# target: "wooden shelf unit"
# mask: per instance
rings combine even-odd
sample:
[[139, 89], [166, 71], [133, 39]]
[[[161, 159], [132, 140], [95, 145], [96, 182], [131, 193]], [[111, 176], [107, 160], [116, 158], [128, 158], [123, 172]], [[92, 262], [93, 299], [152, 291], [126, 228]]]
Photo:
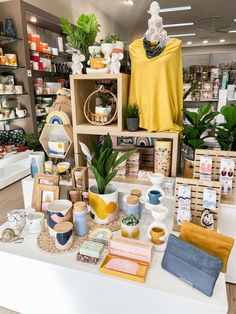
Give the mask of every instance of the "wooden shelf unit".
[[[171, 176], [176, 178], [178, 166], [179, 150], [179, 132], [154, 132], [150, 133], [145, 130], [141, 129], [135, 132], [131, 132], [126, 129], [124, 110], [128, 103], [129, 75], [125, 74], [104, 74], [91, 74], [71, 75], [70, 78], [71, 91], [72, 111], [75, 160], [76, 166], [86, 166], [86, 161], [80, 149], [79, 141], [84, 142], [90, 149], [92, 140], [96, 140], [97, 135], [105, 135], [109, 132], [110, 136], [139, 137], [150, 137], [155, 139], [170, 140], [172, 141], [172, 155]], [[99, 80], [117, 80], [118, 117], [116, 122], [112, 124], [104, 126], [96, 126], [89, 123], [86, 119], [83, 112], [83, 107], [87, 97], [95, 90], [95, 82]], [[135, 178], [132, 178], [132, 181], [139, 181]], [[128, 178], [123, 180], [129, 180]]]

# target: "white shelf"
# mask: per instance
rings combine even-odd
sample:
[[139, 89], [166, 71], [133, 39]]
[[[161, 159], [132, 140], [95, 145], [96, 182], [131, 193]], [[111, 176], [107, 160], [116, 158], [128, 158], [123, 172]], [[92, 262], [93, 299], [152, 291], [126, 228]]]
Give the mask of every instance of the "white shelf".
[[13, 153], [6, 154], [4, 158], [0, 160], [0, 190], [30, 174], [30, 165], [29, 154], [30, 150], [25, 152], [15, 154]]

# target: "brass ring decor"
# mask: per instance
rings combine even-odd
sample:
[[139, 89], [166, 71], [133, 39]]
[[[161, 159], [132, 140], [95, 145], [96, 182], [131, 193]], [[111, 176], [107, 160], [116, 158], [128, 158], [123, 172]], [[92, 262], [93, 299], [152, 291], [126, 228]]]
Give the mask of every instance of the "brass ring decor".
[[94, 125], [100, 125], [102, 126], [110, 124], [117, 118], [117, 97], [111, 91], [107, 90], [102, 86], [99, 89], [91, 93], [87, 98], [84, 105], [84, 115], [88, 122]]

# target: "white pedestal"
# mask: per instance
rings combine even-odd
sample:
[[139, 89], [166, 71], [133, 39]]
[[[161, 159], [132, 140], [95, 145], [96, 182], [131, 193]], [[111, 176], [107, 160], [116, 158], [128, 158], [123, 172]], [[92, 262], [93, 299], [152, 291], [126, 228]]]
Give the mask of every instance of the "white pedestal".
[[3, 159], [0, 160], [0, 190], [17, 181], [29, 175], [30, 173], [30, 166], [29, 155], [30, 151], [25, 151], [27, 152], [15, 153], [9, 153], [5, 155]]

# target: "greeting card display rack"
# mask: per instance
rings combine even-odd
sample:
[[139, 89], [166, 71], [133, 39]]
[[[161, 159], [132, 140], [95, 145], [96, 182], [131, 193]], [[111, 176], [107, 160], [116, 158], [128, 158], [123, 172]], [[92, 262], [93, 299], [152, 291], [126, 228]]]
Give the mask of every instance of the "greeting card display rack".
[[214, 230], [217, 230], [219, 214], [219, 208], [221, 197], [221, 186], [220, 182], [212, 181], [206, 181], [195, 179], [191, 179], [176, 177], [175, 200], [175, 208], [173, 226], [173, 231], [180, 231], [181, 225], [179, 225], [177, 221], [178, 203], [178, 196], [179, 186], [186, 185], [191, 186], [191, 222], [201, 226], [201, 215], [204, 210], [203, 205], [203, 190], [209, 188], [213, 189], [216, 193], [216, 210], [211, 210], [210, 213], [213, 214], [214, 224]]
[[231, 158], [235, 161], [235, 166], [233, 175], [232, 190], [232, 195], [222, 195], [221, 198], [221, 203], [230, 203], [235, 204], [236, 181], [236, 152], [231, 151], [211, 150], [200, 149], [196, 149], [195, 152], [194, 174], [194, 179], [199, 179], [200, 177], [200, 163], [201, 157], [206, 156], [208, 156], [212, 158], [212, 172], [211, 176], [212, 180], [214, 183], [219, 182], [220, 178], [220, 168], [221, 158]]

